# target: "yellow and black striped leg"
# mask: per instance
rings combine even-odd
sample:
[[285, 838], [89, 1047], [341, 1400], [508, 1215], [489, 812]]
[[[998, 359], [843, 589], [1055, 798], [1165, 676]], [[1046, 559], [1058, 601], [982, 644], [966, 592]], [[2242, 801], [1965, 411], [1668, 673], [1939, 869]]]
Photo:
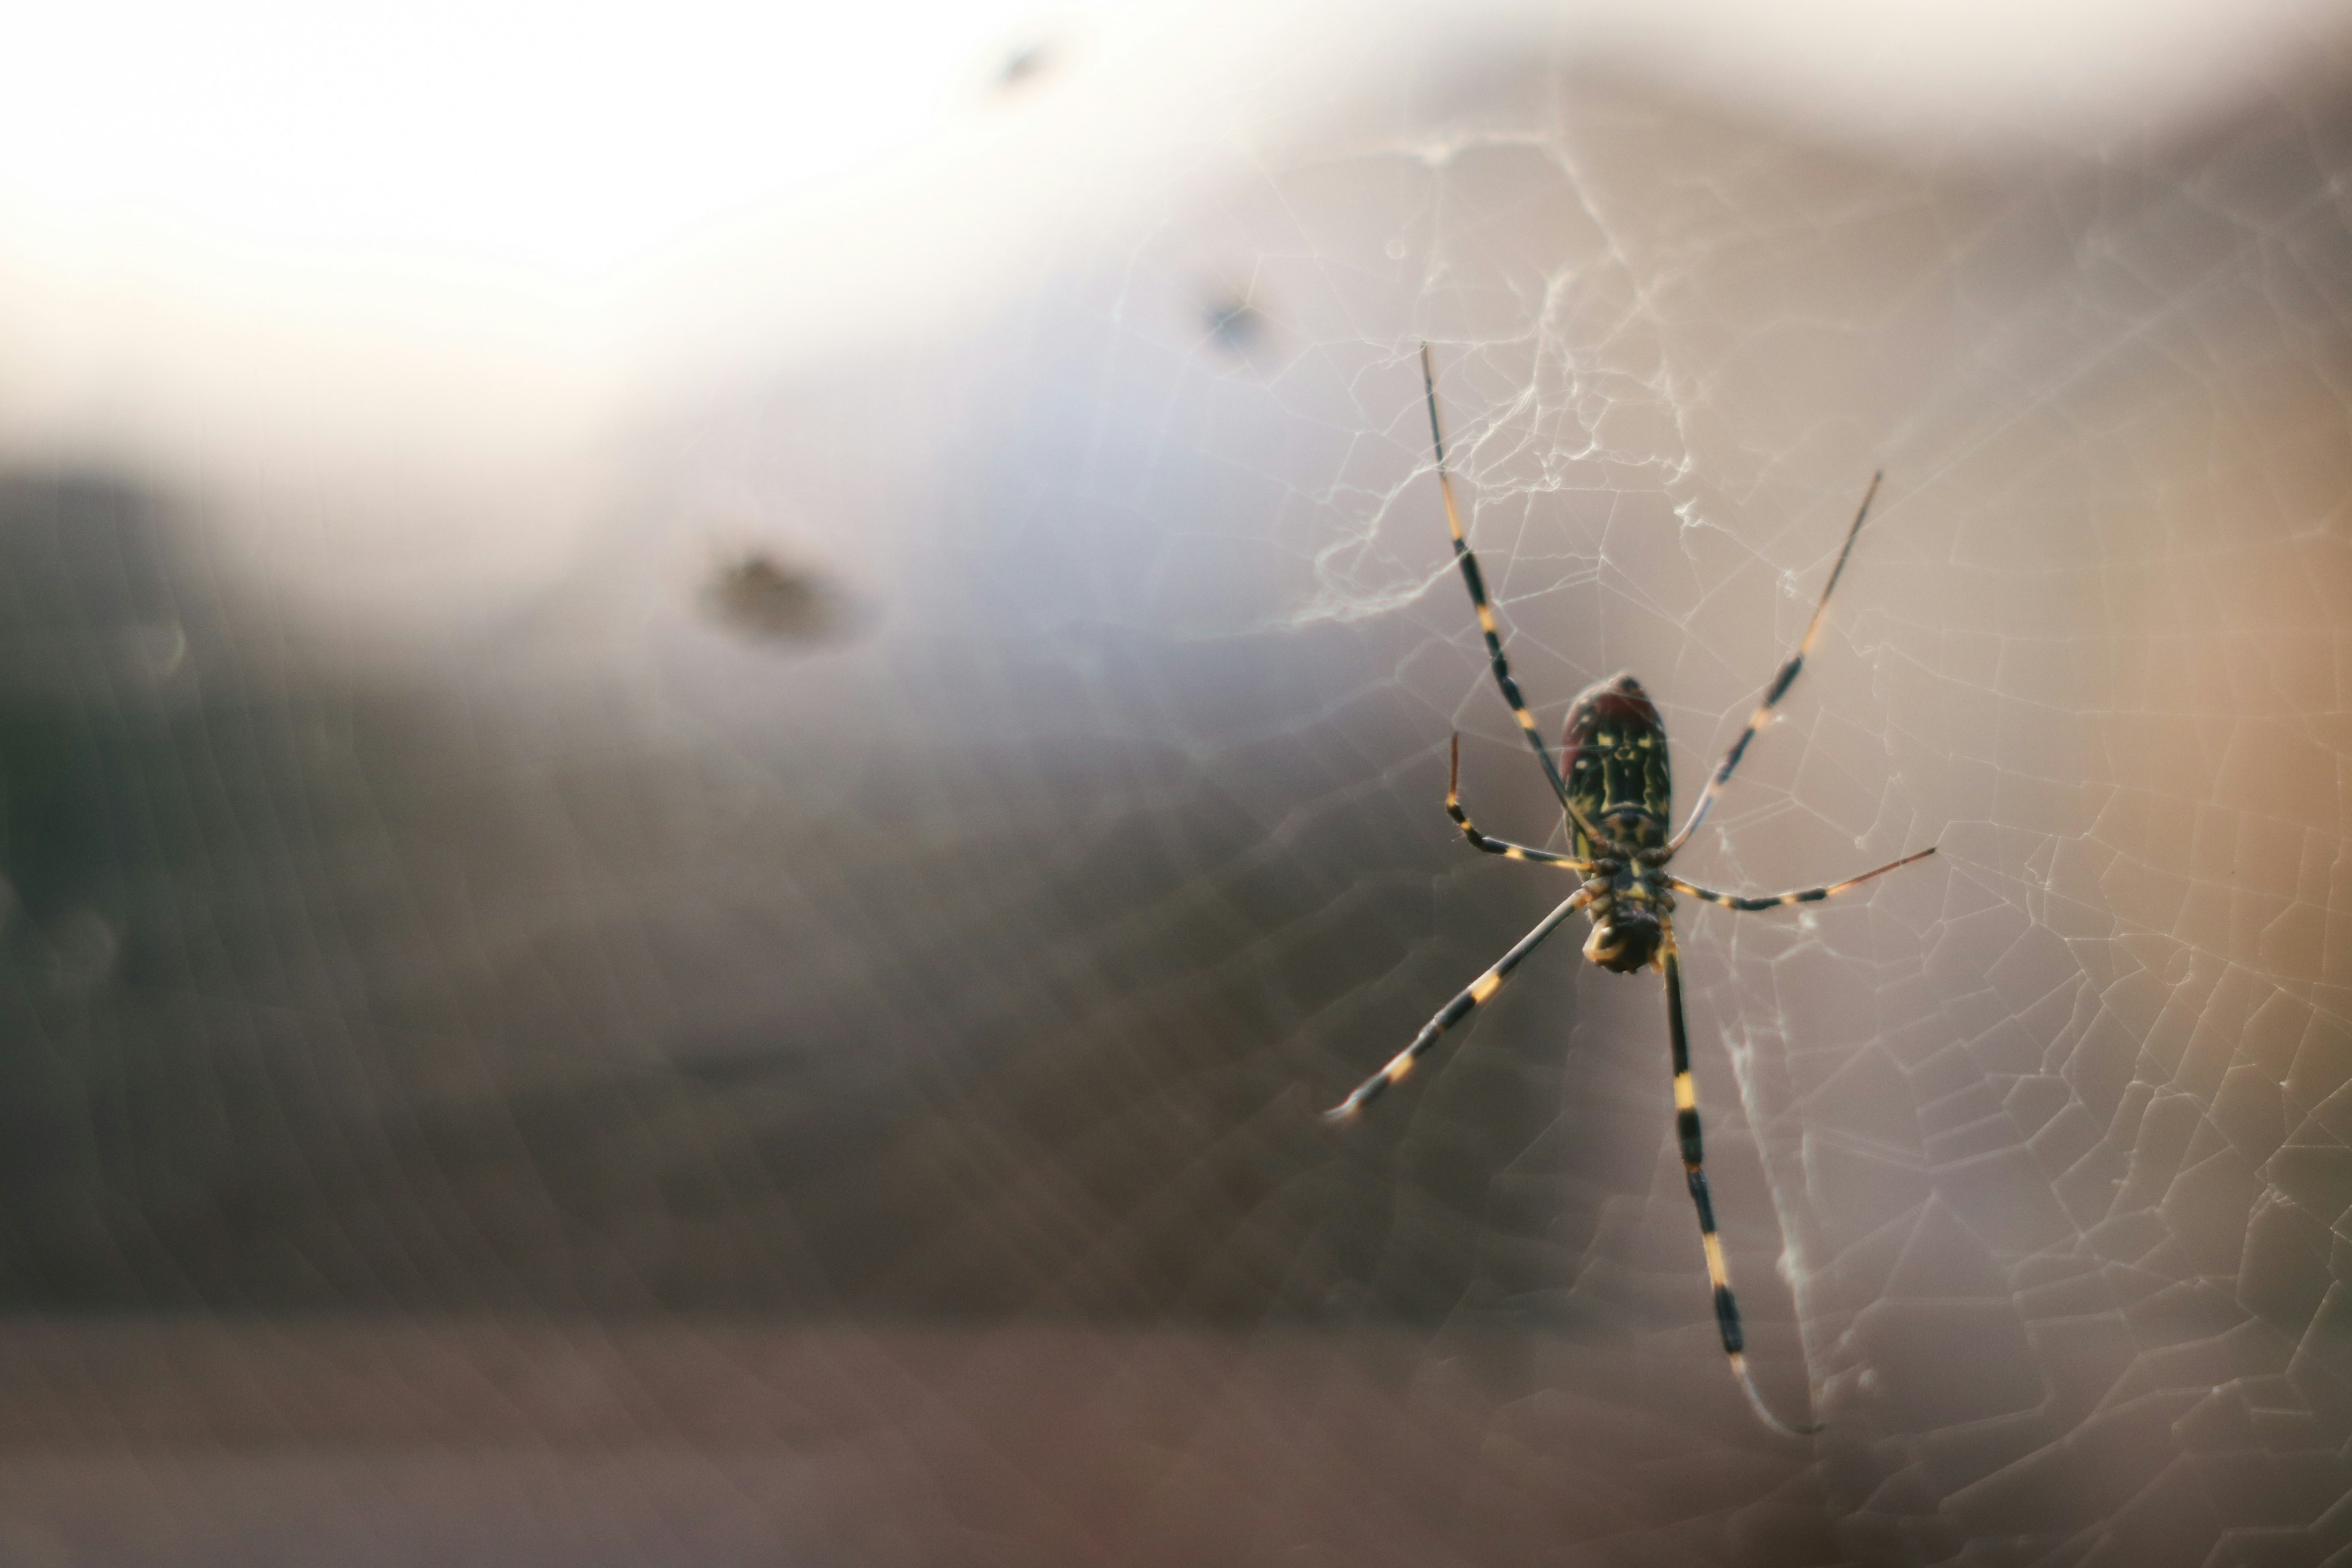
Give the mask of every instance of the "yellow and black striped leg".
[[1585, 835], [1585, 842], [1596, 845], [1610, 843], [1578, 809], [1511, 673], [1475, 553], [1468, 545], [1460, 518], [1447, 464], [1430, 350], [1425, 342], [1420, 351], [1437, 472], [1454, 553], [1478, 618], [1497, 686], [1538, 758], [1569, 819]]
[[1594, 896], [1591, 889], [1581, 889], [1556, 908], [1488, 970], [1440, 1009], [1404, 1049], [1339, 1103], [1324, 1113], [1328, 1121], [1350, 1120], [1392, 1084], [1403, 1079], [1418, 1059], [1444, 1032], [1497, 994], [1514, 969], [1567, 918], [1585, 907]]
[[1778, 671], [1748, 722], [1726, 754], [1695, 804], [1690, 817], [1666, 846], [1668, 858], [1680, 849], [1700, 825], [1744, 756], [1744, 752], [1798, 677], [1822, 627], [1830, 600], [1844, 568], [1884, 475], [1874, 473], [1797, 649]]
[[1932, 847], [1834, 885], [1759, 896], [1730, 895], [1706, 889], [1670, 877], [1665, 879], [1675, 891], [1734, 910], [1749, 911], [1822, 900], [1838, 896], [1868, 880], [1916, 862], [1936, 852]]
[[1478, 831], [1460, 805], [1458, 796], [1459, 734], [1453, 738], [1452, 763], [1445, 805], [1448, 813], [1475, 849], [1513, 859], [1557, 866], [1580, 873], [1591, 871], [1591, 862], [1490, 837]]
[[1688, 1188], [1696, 1207], [1721, 1342], [1732, 1370], [1760, 1419], [1770, 1428], [1790, 1436], [1810, 1435], [1822, 1429], [1818, 1423], [1793, 1426], [1781, 1420], [1766, 1405], [1746, 1365], [1741, 1322], [1716, 1222], [1705, 1171], [1701, 1127], [1690, 1063], [1680, 981], [1678, 955], [1670, 921], [1666, 926], [1660, 957], [1667, 1005], [1678, 1141]]

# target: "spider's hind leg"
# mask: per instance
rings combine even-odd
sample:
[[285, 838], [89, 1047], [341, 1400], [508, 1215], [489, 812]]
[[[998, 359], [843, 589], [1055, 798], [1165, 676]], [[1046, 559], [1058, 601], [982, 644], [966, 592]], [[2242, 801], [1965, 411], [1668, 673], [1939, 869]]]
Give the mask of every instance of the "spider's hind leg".
[[1421, 358], [1434, 460], [1454, 552], [1480, 626], [1493, 676], [1500, 691], [1538, 761], [1568, 818], [1584, 836], [1586, 842], [1598, 845], [1607, 842], [1571, 799], [1564, 779], [1539, 732], [1508, 664], [1476, 554], [1467, 542], [1454, 490], [1434, 382], [1433, 363], [1426, 342], [1421, 346]]
[[1795, 651], [1779, 669], [1758, 707], [1707, 782], [1683, 827], [1674, 835], [1667, 846], [1669, 855], [1680, 849], [1705, 819], [1716, 799], [1740, 763], [1746, 751], [1795, 681], [1822, 626], [1831, 597], [1843, 574], [1882, 479], [1883, 471], [1873, 476], [1812, 615]]

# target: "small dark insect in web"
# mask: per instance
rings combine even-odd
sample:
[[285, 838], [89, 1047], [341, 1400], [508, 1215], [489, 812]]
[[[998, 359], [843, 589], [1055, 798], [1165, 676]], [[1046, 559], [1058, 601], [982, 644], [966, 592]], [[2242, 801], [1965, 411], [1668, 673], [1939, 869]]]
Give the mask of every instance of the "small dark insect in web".
[[811, 643], [824, 640], [845, 630], [851, 616], [840, 593], [817, 574], [758, 552], [739, 558], [721, 568], [708, 586], [704, 600], [715, 619], [738, 634], [765, 643]]
[[1234, 296], [1214, 297], [1205, 309], [1206, 324], [1212, 338], [1221, 349], [1234, 354], [1244, 354], [1263, 340], [1267, 327], [1265, 316], [1245, 298]]
[[1664, 868], [1700, 826], [1760, 729], [1798, 679], [1876, 492], [1881, 476], [1873, 476], [1799, 646], [1768, 685], [1759, 706], [1712, 774], [1681, 828], [1668, 835], [1672, 799], [1666, 738], [1658, 711], [1634, 676], [1621, 672], [1579, 694], [1569, 711], [1560, 763], [1554, 763], [1509, 668], [1476, 557], [1465, 539], [1446, 461], [1430, 351], [1420, 351], [1435, 460], [1454, 552], [1479, 621], [1495, 679], [1558, 797], [1572, 835], [1572, 856], [1498, 840], [1478, 831], [1458, 800], [1459, 738], [1455, 736], [1445, 809], [1474, 848], [1503, 858], [1552, 866], [1581, 876], [1580, 886], [1493, 965], [1438, 1011], [1404, 1049], [1326, 1115], [1338, 1121], [1351, 1119], [1406, 1074], [1443, 1034], [1496, 994], [1522, 961], [1573, 914], [1582, 910], [1593, 923], [1582, 956], [1617, 973], [1654, 967], [1664, 978], [1678, 1141], [1698, 1222], [1721, 1342], [1735, 1375], [1764, 1424], [1789, 1436], [1818, 1432], [1818, 1425], [1790, 1426], [1766, 1406], [1745, 1363], [1743, 1334], [1704, 1171], [1701, 1127], [1691, 1071], [1672, 910], [1675, 892], [1739, 911], [1824, 900], [1935, 852], [1932, 847], [1835, 884], [1765, 895], [1732, 895], [1704, 889], [1667, 874]]
[[1018, 90], [1042, 77], [1053, 63], [1053, 52], [1045, 43], [1034, 42], [1019, 47], [1006, 56], [998, 71], [998, 88], [1007, 92]]

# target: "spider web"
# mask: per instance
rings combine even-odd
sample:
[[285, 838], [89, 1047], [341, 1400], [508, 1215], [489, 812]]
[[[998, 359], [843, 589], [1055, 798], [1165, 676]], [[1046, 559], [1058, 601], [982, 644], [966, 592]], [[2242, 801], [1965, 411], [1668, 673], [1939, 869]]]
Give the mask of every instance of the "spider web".
[[[715, 395], [640, 442], [635, 486], [557, 586], [394, 671], [349, 653], [242, 572], [201, 494], [24, 467], [3, 492], [10, 926], [0, 1407], [7, 1543], [26, 1561], [299, 1560], [325, 1538], [352, 1556], [629, 1563], [855, 1551], [861, 1560], [2318, 1563], [2352, 1552], [2351, 1042], [2344, 952], [2351, 123], [2294, 99], [2183, 142], [2025, 168], [1877, 161], [1622, 83], [1526, 69], [1432, 79], [1381, 114], [1186, 170], [1139, 203], [1144, 221], [1077, 230], [1016, 302], [971, 332]], [[1936, 858], [1815, 910], [1680, 913], [1710, 1170], [1767, 1398], [1831, 1424], [1810, 1446], [1757, 1432], [1721, 1365], [1674, 1140], [1657, 984], [1594, 972], [1564, 938], [1355, 1131], [1314, 1120], [1565, 891], [1559, 877], [1471, 855], [1441, 814], [1446, 734], [1464, 734], [1465, 800], [1488, 832], [1540, 842], [1557, 816], [1483, 668], [1431, 475], [1415, 351], [1433, 343], [1459, 481], [1518, 674], [1549, 735], [1580, 686], [1630, 668], [1661, 702], [1685, 802], [1798, 634], [1870, 472], [1887, 480], [1805, 677], [1676, 870], [1738, 891], [1813, 885], [1935, 843]]]

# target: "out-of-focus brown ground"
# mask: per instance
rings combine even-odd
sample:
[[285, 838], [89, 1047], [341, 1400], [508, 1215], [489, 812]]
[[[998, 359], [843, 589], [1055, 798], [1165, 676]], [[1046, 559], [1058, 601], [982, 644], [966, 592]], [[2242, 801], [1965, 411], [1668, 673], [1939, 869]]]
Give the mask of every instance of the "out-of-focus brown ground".
[[1664, 1336], [1635, 1350], [1473, 1330], [1213, 1332], [1076, 1327], [895, 1327], [326, 1320], [236, 1321], [11, 1321], [0, 1333], [0, 1558], [9, 1564], [856, 1564], [1796, 1563], [1835, 1560], [1809, 1445], [1761, 1433], [1701, 1336]]

